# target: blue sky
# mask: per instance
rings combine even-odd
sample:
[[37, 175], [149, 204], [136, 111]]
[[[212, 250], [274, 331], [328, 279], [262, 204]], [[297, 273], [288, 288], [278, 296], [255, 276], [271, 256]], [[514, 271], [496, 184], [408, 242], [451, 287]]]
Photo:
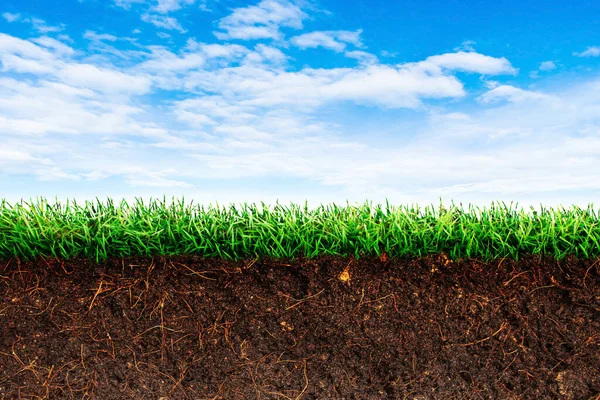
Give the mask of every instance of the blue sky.
[[493, 201], [518, 201], [520, 205], [585, 205], [598, 199], [600, 188], [600, 20], [599, 2], [520, 2], [340, 0], [269, 0], [246, 2], [231, 0], [4, 0], [0, 10], [0, 195], [12, 202], [33, 197], [84, 199], [183, 196], [197, 203], [282, 202], [337, 203], [387, 200], [396, 204], [459, 202], [486, 205]]

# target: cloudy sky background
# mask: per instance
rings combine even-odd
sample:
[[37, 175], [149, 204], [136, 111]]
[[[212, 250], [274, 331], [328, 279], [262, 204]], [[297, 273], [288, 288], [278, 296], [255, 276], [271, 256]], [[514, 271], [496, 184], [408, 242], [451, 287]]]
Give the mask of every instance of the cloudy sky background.
[[439, 204], [439, 199], [487, 206], [492, 201], [519, 201], [519, 205], [600, 204], [600, 3], [591, 1], [541, 3], [516, 1], [488, 2], [353, 0], [268, 0], [245, 2], [234, 0], [4, 0], [0, 14], [0, 196], [11, 202], [43, 195], [50, 200], [182, 196], [197, 203], [288, 202], [316, 204], [373, 201], [400, 204]]

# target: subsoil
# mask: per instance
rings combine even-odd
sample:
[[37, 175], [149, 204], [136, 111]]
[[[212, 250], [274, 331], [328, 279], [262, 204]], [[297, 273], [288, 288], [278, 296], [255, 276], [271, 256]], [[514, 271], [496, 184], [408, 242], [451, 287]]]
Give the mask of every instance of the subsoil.
[[114, 259], [97, 264], [83, 259], [25, 262], [14, 259], [0, 263], [0, 399], [16, 399], [334, 399], [600, 399], [600, 260], [555, 260], [532, 256], [515, 261], [509, 258], [486, 262], [472, 259], [453, 261], [442, 255], [417, 259], [330, 257], [290, 260], [259, 259], [234, 262], [188, 256]]

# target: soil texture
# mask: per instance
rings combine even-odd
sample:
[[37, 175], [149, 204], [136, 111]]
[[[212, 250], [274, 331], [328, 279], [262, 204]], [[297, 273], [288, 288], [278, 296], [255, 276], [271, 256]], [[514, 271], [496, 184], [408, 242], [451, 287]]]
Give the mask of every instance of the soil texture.
[[416, 259], [329, 257], [289, 260], [262, 259], [233, 262], [189, 256], [115, 259], [97, 264], [84, 259], [23, 261], [5, 259], [0, 265], [0, 399], [307, 399], [600, 399], [600, 260], [554, 260], [530, 255], [518, 261], [503, 259], [487, 262], [470, 259], [453, 261], [442, 255]]

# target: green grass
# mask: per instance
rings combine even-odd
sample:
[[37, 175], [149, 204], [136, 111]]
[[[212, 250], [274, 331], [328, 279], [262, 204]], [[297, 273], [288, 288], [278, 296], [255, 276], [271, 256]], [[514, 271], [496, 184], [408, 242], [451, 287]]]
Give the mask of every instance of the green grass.
[[0, 201], [0, 259], [15, 257], [28, 260], [39, 256], [66, 258], [83, 256], [98, 261], [109, 257], [189, 254], [233, 260], [258, 257], [292, 258], [303, 256], [311, 258], [321, 255], [378, 255], [384, 252], [391, 256], [420, 256], [443, 252], [453, 259], [469, 257], [486, 259], [509, 257], [517, 259], [524, 254], [541, 254], [561, 259], [568, 255], [589, 259], [600, 255], [600, 231], [597, 214], [591, 204], [586, 210], [576, 207], [555, 209], [540, 207], [539, 211], [526, 212], [505, 204], [492, 203], [491, 207], [482, 209], [469, 205], [467, 210], [453, 204], [446, 210], [441, 203], [439, 207], [398, 206], [365, 204], [357, 206], [322, 205], [315, 209], [292, 204], [288, 206], [277, 204], [273, 207], [262, 205], [200, 206], [174, 199], [171, 203], [153, 199], [147, 204], [138, 199], [131, 205], [124, 201], [117, 205], [112, 200], [89, 202], [79, 206], [76, 202], [49, 204], [44, 198], [32, 202], [23, 202], [12, 205], [4, 200]]

